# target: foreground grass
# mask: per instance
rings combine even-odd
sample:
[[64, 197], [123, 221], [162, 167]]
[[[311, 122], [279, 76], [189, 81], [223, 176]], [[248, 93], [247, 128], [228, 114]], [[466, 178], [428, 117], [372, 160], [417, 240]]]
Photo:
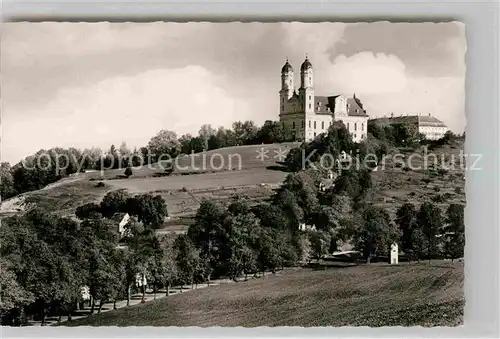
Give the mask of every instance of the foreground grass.
[[148, 303], [92, 316], [63, 324], [67, 326], [243, 326], [247, 327], [262, 326], [445, 326], [462, 325], [464, 300], [463, 291], [463, 265], [446, 263], [434, 264], [372, 265], [314, 271], [303, 269], [278, 276], [232, 284], [216, 286], [186, 293]]

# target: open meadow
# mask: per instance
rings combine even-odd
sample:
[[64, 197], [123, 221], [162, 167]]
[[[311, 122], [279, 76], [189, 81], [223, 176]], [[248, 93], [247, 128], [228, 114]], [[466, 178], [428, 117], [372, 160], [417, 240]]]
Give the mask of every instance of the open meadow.
[[464, 300], [463, 289], [464, 276], [462, 263], [436, 261], [431, 264], [419, 263], [394, 265], [376, 264], [342, 268], [332, 268], [323, 270], [299, 269], [274, 276], [196, 290], [143, 304], [117, 310], [62, 324], [66, 326], [243, 326], [247, 327], [264, 326], [447, 326], [462, 325]]

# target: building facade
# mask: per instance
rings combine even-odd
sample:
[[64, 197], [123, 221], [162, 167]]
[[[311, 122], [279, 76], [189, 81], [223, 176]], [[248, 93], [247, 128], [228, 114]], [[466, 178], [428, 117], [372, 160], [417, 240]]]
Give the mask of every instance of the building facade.
[[374, 119], [378, 122], [388, 124], [398, 124], [407, 123], [415, 125], [420, 133], [424, 135], [426, 139], [431, 140], [437, 140], [443, 138], [447, 131], [449, 130], [445, 124], [440, 120], [430, 114], [426, 115], [408, 115], [394, 116], [392, 113], [390, 118], [385, 118], [387, 117]]
[[352, 98], [347, 98], [343, 95], [323, 96], [317, 96], [315, 93], [313, 68], [307, 56], [300, 69], [300, 86], [298, 90], [295, 90], [294, 80], [294, 70], [287, 60], [281, 71], [281, 89], [279, 92], [280, 101], [279, 110], [279, 120], [288, 138], [300, 141], [307, 140], [312, 140], [320, 134], [325, 133], [334, 121], [343, 121], [352, 137], [353, 141], [358, 142], [366, 138], [367, 132], [367, 128], [368, 116], [361, 102], [354, 94]]

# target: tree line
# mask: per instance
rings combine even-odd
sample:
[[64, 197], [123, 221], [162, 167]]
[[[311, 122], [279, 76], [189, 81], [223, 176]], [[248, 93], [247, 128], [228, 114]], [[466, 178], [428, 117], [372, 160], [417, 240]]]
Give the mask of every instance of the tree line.
[[287, 141], [280, 123], [273, 121], [267, 121], [259, 128], [251, 121], [242, 122], [238, 121], [233, 123], [231, 130], [221, 127], [216, 129], [209, 125], [202, 125], [197, 136], [186, 134], [179, 137], [174, 131], [162, 130], [156, 135], [152, 137], [146, 146], [131, 150], [124, 141], [118, 148], [112, 144], [109, 149], [104, 151], [99, 148], [91, 148], [82, 150], [74, 148], [65, 149], [57, 147], [46, 150], [42, 149], [13, 166], [6, 162], [0, 163], [0, 195], [4, 200], [22, 193], [40, 189], [63, 178], [79, 171], [108, 169], [127, 168], [156, 162], [160, 155], [167, 155], [174, 158], [180, 154], [189, 154], [232, 146], [267, 143], [275, 143]]

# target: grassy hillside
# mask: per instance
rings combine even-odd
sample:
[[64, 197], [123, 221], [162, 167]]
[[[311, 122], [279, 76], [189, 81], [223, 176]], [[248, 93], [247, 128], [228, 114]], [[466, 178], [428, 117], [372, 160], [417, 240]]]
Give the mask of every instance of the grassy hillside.
[[[407, 168], [410, 166], [397, 167], [393, 158], [387, 158], [384, 167], [371, 173], [375, 192], [372, 198], [374, 205], [385, 208], [393, 217], [398, 207], [407, 202], [418, 205], [427, 200], [432, 200], [444, 210], [451, 203], [465, 204], [465, 169], [459, 165], [460, 153], [463, 149], [463, 144], [445, 145], [427, 153], [428, 157], [426, 166], [422, 157], [425, 153], [423, 148], [413, 151], [400, 152], [404, 157], [405, 163], [411, 164], [412, 168]], [[434, 155], [438, 159], [434, 165]]]
[[[21, 210], [28, 204], [37, 204], [45, 209], [65, 215], [71, 215], [78, 206], [90, 202], [99, 202], [107, 192], [117, 189], [127, 189], [131, 194], [150, 192], [160, 194], [167, 202], [169, 213], [173, 218], [178, 218], [195, 213], [202, 198], [217, 200], [226, 200], [233, 195], [237, 194], [246, 196], [251, 200], [260, 200], [267, 199], [272, 193], [274, 188], [284, 180], [286, 173], [269, 167], [277, 166], [277, 156], [280, 149], [285, 156], [290, 148], [297, 146], [297, 143], [285, 143], [283, 144], [239, 146], [219, 149], [200, 154], [179, 159], [178, 164], [182, 169], [177, 168], [171, 176], [156, 177], [162, 170], [158, 164], [133, 169], [133, 175], [127, 179], [115, 179], [125, 170], [105, 170], [102, 176], [100, 172], [84, 173], [63, 179], [40, 190], [26, 193], [3, 202], [0, 214], [11, 214], [17, 210]], [[263, 160], [258, 158], [258, 152], [262, 147], [267, 151]], [[105, 187], [96, 186], [98, 180], [103, 180]], [[215, 169], [210, 166], [212, 160]]]
[[302, 269], [263, 279], [217, 286], [176, 295], [149, 303], [113, 311], [63, 324], [67, 326], [242, 326], [250, 327], [259, 326], [389, 326], [402, 325], [443, 326], [458, 325], [463, 322], [463, 264], [442, 262], [430, 264], [370, 265], [314, 271], [309, 269]]
[[[276, 165], [276, 156], [278, 151], [288, 152], [290, 149], [299, 145], [299, 143], [283, 143], [279, 144], [251, 145], [228, 147], [191, 155], [179, 157], [176, 161], [177, 166], [173, 174], [198, 173], [203, 174], [207, 173], [233, 171], [236, 170], [245, 170], [266, 169], [266, 167]], [[156, 163], [149, 166], [146, 165], [140, 168], [132, 168], [133, 173], [128, 180], [132, 179], [153, 177], [164, 170], [160, 164]], [[106, 179], [113, 179], [125, 173], [123, 169], [117, 169], [115, 170], [105, 170], [102, 176], [100, 172], [87, 173], [80, 175], [83, 177], [97, 179], [101, 178]], [[258, 152], [262, 148], [267, 151], [265, 159], [258, 159]]]

